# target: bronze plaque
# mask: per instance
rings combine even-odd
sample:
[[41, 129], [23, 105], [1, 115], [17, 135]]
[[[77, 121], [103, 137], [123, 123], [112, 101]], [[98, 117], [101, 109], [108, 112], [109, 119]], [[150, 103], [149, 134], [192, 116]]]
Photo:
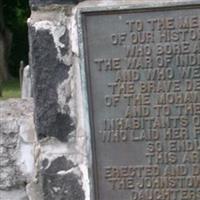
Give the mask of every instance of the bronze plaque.
[[91, 131], [93, 149], [95, 200], [200, 200], [200, 10], [199, 6], [183, 7], [148, 9], [140, 9], [113, 11], [83, 12], [84, 39], [86, 75], [88, 89]]

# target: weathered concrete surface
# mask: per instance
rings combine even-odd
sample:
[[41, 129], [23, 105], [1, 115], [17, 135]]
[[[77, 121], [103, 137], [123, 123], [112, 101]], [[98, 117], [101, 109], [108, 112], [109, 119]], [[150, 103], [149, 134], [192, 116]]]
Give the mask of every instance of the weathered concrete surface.
[[36, 140], [36, 134], [34, 126], [33, 117], [33, 103], [32, 99], [28, 100], [13, 99], [6, 101], [0, 101], [0, 111], [1, 115], [0, 122], [0, 196], [9, 196], [4, 199], [16, 199], [14, 198], [18, 193], [18, 197], [22, 196], [24, 198], [18, 198], [21, 200], [25, 198], [25, 188], [27, 183], [31, 181], [34, 176], [35, 172], [34, 161], [34, 155]]
[[73, 31], [76, 24], [74, 21], [75, 15], [73, 15], [72, 6], [54, 5], [39, 9], [33, 12], [29, 21], [30, 55], [30, 64], [33, 74], [33, 91], [35, 110], [34, 110], [36, 129], [39, 139], [40, 152], [38, 158], [38, 173], [35, 182], [28, 185], [27, 189], [32, 199], [43, 200], [65, 199], [74, 200], [90, 200], [90, 196], [88, 169], [87, 145], [86, 142], [88, 139], [84, 134], [84, 129], [80, 124], [79, 116], [83, 118], [82, 112], [79, 108], [79, 103], [81, 106], [81, 86], [77, 83], [79, 89], [77, 89], [76, 84], [78, 64], [78, 57], [72, 50], [72, 43], [77, 43], [77, 37], [74, 37]]
[[23, 189], [13, 189], [15, 190], [7, 191], [0, 191], [0, 200], [29, 200], [27, 196], [26, 191]]
[[41, 172], [43, 183], [44, 200], [64, 199], [73, 200], [84, 200], [84, 193], [81, 185], [78, 180], [79, 180], [79, 178], [74, 171], [76, 167], [72, 161], [68, 160], [63, 156], [59, 157], [58, 157], [50, 163], [49, 163], [48, 159], [43, 160], [42, 163], [42, 170]]
[[32, 8], [35, 7], [53, 4], [76, 4], [84, 0], [29, 0], [29, 3]]

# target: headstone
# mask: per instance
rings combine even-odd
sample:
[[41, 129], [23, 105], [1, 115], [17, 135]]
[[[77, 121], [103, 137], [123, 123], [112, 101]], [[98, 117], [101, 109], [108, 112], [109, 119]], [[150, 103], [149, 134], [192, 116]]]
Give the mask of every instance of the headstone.
[[23, 70], [22, 86], [21, 94], [21, 98], [28, 98], [32, 97], [32, 81], [31, 74], [31, 70], [29, 65], [27, 65]]
[[25, 65], [24, 67], [24, 62], [22, 59], [19, 64], [20, 65], [19, 69], [19, 73], [20, 85], [21, 90], [22, 89], [23, 77], [23, 72]]
[[96, 7], [85, 8], [81, 10], [81, 24], [83, 28], [84, 55], [91, 131], [92, 142], [95, 200], [179, 200], [200, 199], [200, 5], [194, 2], [174, 2], [169, 5], [164, 3], [127, 5], [126, 6]]

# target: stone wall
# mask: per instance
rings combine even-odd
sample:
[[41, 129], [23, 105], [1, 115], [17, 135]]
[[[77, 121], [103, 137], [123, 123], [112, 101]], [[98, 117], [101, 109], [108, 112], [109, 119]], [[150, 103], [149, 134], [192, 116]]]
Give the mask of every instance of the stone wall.
[[[41, 1], [31, 1], [32, 9], [32, 13], [30, 19], [28, 20], [29, 28], [30, 54], [30, 66], [32, 70], [33, 80], [34, 114], [35, 124], [40, 152], [36, 162], [38, 165], [38, 172], [34, 179], [38, 180], [28, 187], [28, 194], [30, 199], [59, 200], [59, 199], [76, 200], [87, 200], [91, 199], [90, 178], [89, 174], [90, 164], [90, 139], [87, 125], [84, 124], [84, 120], [88, 118], [84, 114], [83, 90], [81, 86], [78, 49], [77, 28], [75, 17], [75, 5], [68, 1]], [[37, 193], [37, 198], [33, 196]]]
[[0, 123], [0, 180], [0, 200], [24, 200], [28, 198], [26, 191], [26, 186], [28, 186], [30, 182], [34, 181], [34, 178], [37, 172], [37, 167], [35, 166], [35, 162], [37, 147], [37, 138], [34, 126], [33, 117], [33, 103], [32, 99], [27, 100], [18, 100], [0, 101], [0, 110], [1, 114]]

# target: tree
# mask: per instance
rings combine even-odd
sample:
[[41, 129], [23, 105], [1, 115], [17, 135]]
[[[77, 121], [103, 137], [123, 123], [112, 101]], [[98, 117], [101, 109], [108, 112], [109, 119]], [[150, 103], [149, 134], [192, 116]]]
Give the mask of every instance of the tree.
[[30, 14], [29, 6], [28, 4], [28, 0], [0, 0], [0, 14], [1, 31], [0, 31], [4, 41], [4, 50], [5, 58], [7, 62], [7, 78], [10, 77], [8, 74], [12, 76], [13, 77], [18, 77], [19, 73], [19, 64], [22, 59], [25, 63], [28, 63], [28, 36], [27, 19]]
[[8, 37], [10, 39], [12, 38], [12, 43], [10, 46], [10, 52], [8, 61], [9, 75], [10, 73], [12, 77], [18, 77], [19, 73], [19, 71], [20, 61], [23, 60], [27, 65], [28, 61], [28, 34], [27, 19], [30, 15], [29, 2], [28, 0], [3, 0], [4, 21], [5, 25], [10, 31], [12, 33], [12, 37]]
[[7, 31], [5, 27], [4, 21], [3, 10], [2, 4], [2, 0], [0, 0], [0, 83], [5, 80], [7, 80], [8, 76], [7, 64], [6, 59], [6, 45]]

